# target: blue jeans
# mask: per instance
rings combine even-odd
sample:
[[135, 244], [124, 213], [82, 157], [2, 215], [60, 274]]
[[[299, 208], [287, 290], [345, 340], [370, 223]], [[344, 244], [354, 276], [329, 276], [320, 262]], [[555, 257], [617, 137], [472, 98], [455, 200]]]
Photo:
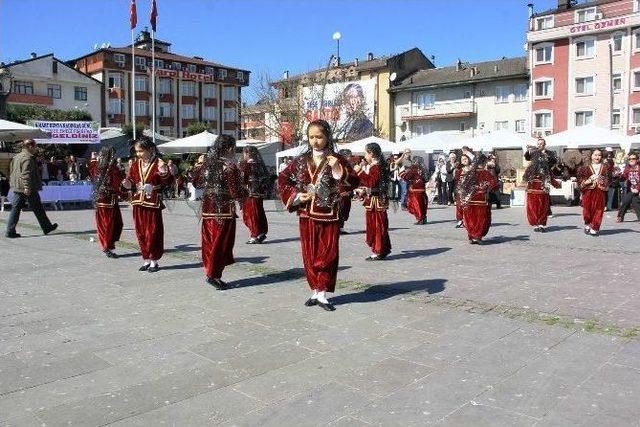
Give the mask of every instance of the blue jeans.
[[407, 200], [407, 182], [404, 180], [400, 180], [400, 200], [399, 202], [401, 206], [406, 206]]
[[[619, 194], [618, 189], [617, 187], [610, 186], [608, 190], [607, 204], [607, 208], [610, 212], [613, 208], [613, 204], [616, 194]], [[618, 208], [620, 204], [620, 199], [618, 199]]]

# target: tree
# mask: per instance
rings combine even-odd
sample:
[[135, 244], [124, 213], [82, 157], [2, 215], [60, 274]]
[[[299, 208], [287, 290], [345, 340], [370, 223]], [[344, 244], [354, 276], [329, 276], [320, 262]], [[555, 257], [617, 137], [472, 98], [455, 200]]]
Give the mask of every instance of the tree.
[[201, 133], [205, 131], [211, 131], [211, 129], [209, 125], [205, 123], [201, 122], [194, 122], [187, 127], [187, 134], [190, 136], [195, 135]]
[[31, 105], [9, 105], [7, 108], [7, 116], [8, 120], [20, 123], [25, 123], [29, 120], [71, 121], [92, 121], [92, 116], [86, 110], [70, 110], [50, 109], [43, 106]]
[[[121, 128], [122, 131], [129, 139], [133, 139], [133, 125], [130, 123], [126, 123], [128, 124], [124, 124]], [[145, 131], [145, 125], [142, 123], [136, 123], [135, 127], [136, 131], [136, 137], [144, 135], [143, 134], [144, 129]]]

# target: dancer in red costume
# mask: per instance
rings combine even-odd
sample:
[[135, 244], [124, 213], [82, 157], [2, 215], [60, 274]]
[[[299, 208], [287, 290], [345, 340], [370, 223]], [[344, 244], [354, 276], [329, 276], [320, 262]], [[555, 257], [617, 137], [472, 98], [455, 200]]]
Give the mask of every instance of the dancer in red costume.
[[584, 229], [584, 233], [595, 237], [599, 235], [600, 228], [606, 205], [606, 198], [609, 184], [607, 179], [608, 173], [608, 166], [602, 162], [602, 149], [594, 149], [591, 155], [591, 165], [579, 168], [577, 175], [578, 182], [581, 190], [581, 202], [583, 210]]
[[485, 169], [486, 156], [482, 154], [477, 154], [468, 172], [466, 172], [460, 183], [460, 197], [462, 205], [464, 225], [467, 231], [469, 242], [472, 244], [479, 244], [489, 231], [491, 223], [491, 207], [488, 201], [489, 192], [494, 191], [498, 188], [498, 183], [496, 177], [489, 171]]
[[356, 191], [363, 198], [366, 212], [366, 243], [371, 248], [372, 254], [365, 259], [368, 261], [375, 261], [384, 259], [391, 251], [391, 244], [388, 232], [388, 220], [387, 211], [389, 204], [387, 191], [390, 181], [390, 170], [385, 160], [380, 147], [377, 143], [368, 143], [365, 148], [365, 162], [356, 167], [361, 187]]
[[242, 208], [243, 221], [250, 231], [250, 237], [246, 244], [257, 244], [261, 243], [266, 239], [268, 231], [268, 224], [263, 204], [263, 200], [270, 191], [270, 175], [259, 152], [256, 147], [248, 146], [243, 148], [243, 160], [240, 165], [240, 169], [243, 183], [248, 193], [248, 197], [244, 201]]
[[137, 159], [132, 164], [127, 177], [122, 184], [124, 188], [133, 190], [131, 202], [136, 235], [144, 261], [139, 271], [157, 272], [159, 268], [158, 261], [162, 256], [164, 251], [164, 230], [162, 212], [165, 206], [162, 200], [162, 188], [171, 183], [171, 176], [165, 163], [158, 155], [156, 145], [149, 138], [142, 138], [133, 143]]
[[526, 214], [529, 224], [534, 227], [534, 232], [545, 232], [550, 209], [550, 202], [549, 187], [552, 186], [559, 188], [561, 184], [551, 175], [550, 168], [550, 159], [547, 151], [537, 148], [530, 148], [524, 157], [531, 162], [526, 169], [523, 177], [527, 184]]
[[457, 222], [455, 227], [460, 228], [464, 227], [463, 214], [463, 208], [461, 199], [459, 191], [461, 182], [466, 174], [471, 168], [471, 160], [467, 154], [462, 154], [460, 158], [460, 162], [459, 166], [455, 170], [454, 174], [455, 190], [455, 218]]
[[428, 175], [424, 167], [423, 158], [419, 156], [413, 156], [413, 165], [401, 173], [400, 177], [408, 182], [408, 189], [407, 206], [409, 213], [413, 215], [416, 219], [415, 225], [420, 225], [427, 223], [428, 199], [427, 199], [425, 186], [428, 179]]
[[248, 194], [247, 189], [243, 184], [241, 174], [235, 162], [235, 139], [228, 135], [220, 135], [206, 156], [202, 156], [194, 170], [193, 176], [195, 187], [204, 189], [202, 201], [201, 250], [203, 265], [207, 283], [219, 290], [227, 289], [229, 285], [220, 279], [226, 266], [234, 263], [233, 248], [235, 242], [236, 220], [235, 202], [244, 203]]
[[336, 310], [328, 300], [325, 293], [335, 291], [339, 259], [339, 222], [340, 218], [339, 211], [340, 189], [346, 187], [355, 188], [358, 184], [358, 179], [349, 162], [343, 157], [336, 153], [330, 125], [325, 120], [317, 120], [310, 123], [307, 129], [309, 149], [295, 159], [279, 174], [278, 183], [281, 199], [289, 212], [297, 212], [299, 219], [300, 238], [303, 262], [308, 283], [314, 294], [305, 302], [305, 306], [317, 305], [328, 311]]
[[[354, 192], [352, 187], [345, 183], [346, 184], [341, 185], [340, 192], [340, 234], [348, 234], [344, 229], [344, 225], [349, 218], [351, 209], [352, 199], [354, 195]], [[352, 151], [347, 149], [343, 149], [339, 151], [340, 156], [341, 154], [353, 167], [352, 158]]]
[[123, 222], [121, 212], [119, 206], [119, 195], [123, 176], [116, 162], [113, 147], [103, 147], [97, 159], [93, 159], [89, 164], [89, 174], [94, 184], [93, 196], [95, 207], [95, 222], [99, 242], [103, 251], [108, 258], [118, 258], [117, 254], [113, 252], [115, 249], [115, 242], [119, 241], [123, 227]]

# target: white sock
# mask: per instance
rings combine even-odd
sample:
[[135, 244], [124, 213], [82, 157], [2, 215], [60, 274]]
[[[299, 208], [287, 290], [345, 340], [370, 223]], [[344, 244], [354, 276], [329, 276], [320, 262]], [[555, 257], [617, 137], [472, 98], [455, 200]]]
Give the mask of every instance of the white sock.
[[150, 260], [150, 266], [152, 267], [156, 267], [158, 265], [157, 261], [153, 260]]
[[589, 233], [593, 235], [597, 234], [597, 231], [592, 229], [590, 229]]
[[150, 265], [150, 261], [145, 259], [143, 261], [145, 262], [142, 264], [146, 265]]
[[318, 292], [314, 290], [313, 295], [312, 294], [311, 299], [317, 299], [318, 295]]
[[322, 303], [327, 305], [328, 301], [325, 296], [326, 292], [322, 291], [317, 293], [317, 300]]

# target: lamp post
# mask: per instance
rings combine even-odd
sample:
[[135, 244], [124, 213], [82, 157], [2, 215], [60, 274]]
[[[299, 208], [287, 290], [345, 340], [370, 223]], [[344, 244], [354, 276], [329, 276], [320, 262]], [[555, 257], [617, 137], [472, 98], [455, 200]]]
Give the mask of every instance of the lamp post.
[[340, 54], [339, 49], [340, 45], [341, 33], [337, 31], [333, 35], [333, 40], [335, 40], [337, 44], [337, 53], [336, 57], [337, 65], [340, 66]]
[[0, 68], [0, 119], [7, 119], [7, 108], [6, 110], [7, 99], [11, 91], [13, 76], [8, 68], [4, 67], [5, 68]]

